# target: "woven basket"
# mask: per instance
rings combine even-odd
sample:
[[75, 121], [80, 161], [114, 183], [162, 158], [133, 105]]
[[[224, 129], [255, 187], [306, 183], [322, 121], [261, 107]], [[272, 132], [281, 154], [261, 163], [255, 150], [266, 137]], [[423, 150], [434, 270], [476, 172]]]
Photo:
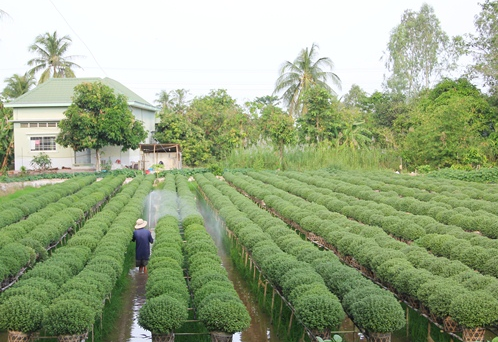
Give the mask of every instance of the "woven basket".
[[486, 329], [478, 327], [480, 328], [467, 329], [463, 329], [463, 341], [465, 342], [469, 342], [484, 341], [485, 334], [485, 330]]
[[152, 334], [152, 341], [155, 342], [172, 342], [175, 340], [175, 336], [174, 333], [169, 333], [171, 334]]
[[58, 338], [58, 342], [80, 342], [85, 341], [88, 335], [89, 334], [85, 333], [83, 334], [65, 335], [59, 335]]
[[14, 331], [9, 331], [8, 334], [8, 342], [27, 342], [31, 341], [31, 337], [30, 334], [22, 333], [24, 332]]
[[212, 332], [210, 333], [211, 337], [211, 342], [232, 342], [233, 334], [229, 334], [222, 332]]
[[369, 333], [368, 336], [369, 336], [368, 339], [369, 342], [391, 342], [391, 333]]
[[444, 326], [444, 330], [447, 332], [457, 332], [462, 330], [458, 323], [455, 321], [449, 316], [447, 316], [443, 321]]

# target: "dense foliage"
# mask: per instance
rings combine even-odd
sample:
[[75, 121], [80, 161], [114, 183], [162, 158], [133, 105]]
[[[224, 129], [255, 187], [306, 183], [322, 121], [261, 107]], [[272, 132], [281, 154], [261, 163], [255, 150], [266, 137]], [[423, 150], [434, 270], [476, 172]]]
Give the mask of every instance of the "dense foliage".
[[96, 159], [97, 171], [100, 171], [100, 150], [106, 146], [121, 146], [122, 150], [137, 149], [140, 142], [144, 141], [147, 135], [142, 122], [136, 120], [128, 105], [126, 97], [121, 94], [114, 94], [113, 89], [99, 82], [78, 84], [74, 89], [73, 102], [64, 113], [65, 118], [59, 122], [60, 133], [55, 141], [62, 146], [71, 148], [76, 151], [81, 151], [87, 149], [92, 149], [96, 151]]

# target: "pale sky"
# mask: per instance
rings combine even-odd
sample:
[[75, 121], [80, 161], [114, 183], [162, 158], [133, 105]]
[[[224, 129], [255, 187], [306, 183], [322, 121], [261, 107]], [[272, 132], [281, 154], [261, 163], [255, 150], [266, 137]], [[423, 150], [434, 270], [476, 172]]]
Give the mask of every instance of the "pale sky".
[[72, 60], [84, 69], [75, 69], [76, 77], [109, 77], [123, 84], [154, 105], [158, 92], [183, 88], [190, 91], [190, 97], [207, 95], [211, 89], [225, 89], [241, 105], [258, 97], [272, 94], [280, 66], [287, 60], [293, 61], [301, 50], [315, 43], [320, 47], [318, 56], [331, 58], [335, 65], [334, 71], [342, 80], [342, 90], [336, 89], [339, 95], [345, 94], [355, 83], [369, 93], [380, 90], [386, 69], [381, 61], [392, 29], [399, 24], [403, 13], [407, 8], [418, 12], [424, 1], [433, 7], [443, 29], [450, 36], [474, 33], [474, 18], [482, 9], [476, 0], [341, 0], [264, 0], [239, 1], [235, 0], [184, 0], [180, 1], [158, 0], [131, 1], [127, 0], [0, 0], [0, 9], [8, 13], [0, 22], [0, 92], [5, 86], [4, 80], [14, 74], [24, 74], [29, 68], [26, 62], [36, 56], [27, 50], [38, 35], [56, 31], [59, 36], [69, 35], [73, 41], [67, 55], [79, 56]]

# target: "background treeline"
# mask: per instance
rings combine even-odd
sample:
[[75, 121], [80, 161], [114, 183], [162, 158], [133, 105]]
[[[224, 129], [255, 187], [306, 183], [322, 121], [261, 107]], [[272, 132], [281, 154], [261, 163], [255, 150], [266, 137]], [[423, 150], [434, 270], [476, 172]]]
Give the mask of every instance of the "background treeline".
[[[497, 166], [498, 73], [498, 1], [485, 0], [474, 20], [475, 33], [452, 37], [446, 35], [431, 5], [423, 4], [419, 11], [405, 10], [399, 24], [392, 29], [382, 58], [386, 68], [382, 90], [370, 94], [355, 84], [340, 98], [334, 89], [341, 89], [340, 76], [332, 72], [334, 66], [330, 57], [319, 57], [316, 43], [301, 50], [294, 60], [282, 63], [273, 93], [240, 104], [223, 89], [213, 89], [207, 95], [190, 97], [187, 89], [161, 90], [157, 95], [159, 121], [154, 136], [159, 143], [178, 143], [182, 146], [184, 166], [247, 167], [265, 169], [311, 169], [319, 167], [346, 166], [353, 168], [385, 168], [424, 172], [445, 168], [468, 170]], [[33, 68], [24, 75], [15, 75], [5, 80], [8, 84], [2, 93], [2, 102], [11, 101], [33, 87], [35, 74], [44, 70], [43, 58], [51, 56], [40, 56], [39, 60], [28, 62]], [[0, 160], [2, 169], [7, 166], [13, 152], [11, 110], [0, 103]], [[71, 40], [67, 35], [58, 39], [56, 32], [38, 36], [30, 51], [36, 53], [55, 42], [67, 47]], [[74, 73], [60, 72], [49, 77], [74, 77]], [[77, 64], [60, 64], [60, 70], [72, 70]], [[62, 61], [67, 49], [53, 49]], [[37, 83], [48, 79], [43, 71]]]

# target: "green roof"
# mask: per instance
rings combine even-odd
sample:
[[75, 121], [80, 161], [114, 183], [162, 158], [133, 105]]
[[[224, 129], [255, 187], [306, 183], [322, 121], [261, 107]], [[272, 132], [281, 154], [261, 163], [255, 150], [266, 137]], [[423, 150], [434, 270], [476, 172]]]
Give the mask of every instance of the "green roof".
[[50, 79], [14, 100], [4, 105], [7, 107], [29, 107], [52, 106], [68, 106], [73, 102], [72, 98], [75, 86], [82, 83], [87, 82], [93, 83], [98, 81], [112, 88], [116, 94], [121, 94], [127, 97], [129, 105], [154, 110], [158, 109], [135, 93], [120, 83], [112, 79], [108, 78], [50, 78]]

